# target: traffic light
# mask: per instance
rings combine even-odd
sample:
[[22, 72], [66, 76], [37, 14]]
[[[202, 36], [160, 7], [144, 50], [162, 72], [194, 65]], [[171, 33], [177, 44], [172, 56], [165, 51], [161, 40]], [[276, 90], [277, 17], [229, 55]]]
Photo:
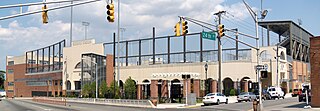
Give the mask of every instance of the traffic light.
[[112, 3], [109, 4], [105, 7], [108, 9], [107, 13], [108, 15], [107, 20], [110, 22], [114, 22], [115, 17], [114, 16], [114, 4]]
[[219, 37], [223, 37], [225, 34], [224, 35], [225, 30], [224, 29], [224, 25], [220, 24], [218, 27], [218, 33]]
[[179, 22], [177, 23], [176, 24], [174, 28], [175, 28], [175, 36], [180, 36], [181, 35], [180, 30], [180, 23]]
[[262, 79], [267, 78], [268, 78], [268, 72], [266, 71], [261, 71], [261, 77]]
[[48, 22], [48, 18], [47, 11], [48, 13], [47, 8], [47, 7], [45, 4], [42, 8], [42, 20], [43, 24], [47, 24]]
[[188, 27], [188, 25], [187, 27], [188, 22], [183, 20], [182, 23], [182, 35], [186, 35], [188, 33], [188, 29], [187, 31]]

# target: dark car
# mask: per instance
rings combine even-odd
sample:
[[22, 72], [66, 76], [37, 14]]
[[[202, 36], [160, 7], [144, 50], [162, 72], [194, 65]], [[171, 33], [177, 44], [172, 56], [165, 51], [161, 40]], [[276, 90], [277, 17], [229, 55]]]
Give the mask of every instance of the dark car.
[[[268, 91], [264, 89], [262, 91], [262, 99], [267, 100], [271, 100], [272, 98]], [[254, 90], [253, 94], [254, 93], [256, 96], [257, 94], [257, 99], [259, 99], [259, 90]]]
[[294, 89], [292, 93], [292, 97], [294, 97], [298, 96], [302, 93], [302, 89]]
[[298, 98], [299, 102], [306, 102], [306, 92], [305, 94], [306, 90], [307, 90], [308, 98], [308, 102], [311, 102], [311, 94], [312, 96], [311, 91], [310, 89], [304, 89], [303, 91], [302, 89], [302, 92], [299, 96]]

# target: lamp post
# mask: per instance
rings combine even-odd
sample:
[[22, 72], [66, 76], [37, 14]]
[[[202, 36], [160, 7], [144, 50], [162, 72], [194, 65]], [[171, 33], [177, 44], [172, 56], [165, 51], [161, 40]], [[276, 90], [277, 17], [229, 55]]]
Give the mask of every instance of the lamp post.
[[204, 67], [205, 67], [205, 94], [209, 93], [208, 92], [208, 88], [209, 90], [208, 85], [207, 76], [208, 64], [206, 63]]
[[82, 22], [82, 24], [85, 28], [85, 41], [87, 38], [87, 27], [88, 27], [90, 23], [88, 22]]
[[[259, 41], [258, 26], [258, 21], [259, 23], [258, 19], [263, 19], [265, 18], [268, 12], [267, 10], [263, 10], [261, 13], [261, 16], [262, 17], [258, 18], [258, 16], [257, 12], [254, 11], [245, 1], [246, 0], [243, 0], [244, 3], [250, 14], [254, 20], [255, 24], [256, 34], [256, 39], [257, 55], [257, 67], [260, 63], [260, 48]], [[262, 111], [263, 110], [263, 106], [261, 96], [262, 90], [260, 76], [260, 70], [256, 70], [257, 72], [257, 79], [259, 86], [259, 107], [260, 111]]]

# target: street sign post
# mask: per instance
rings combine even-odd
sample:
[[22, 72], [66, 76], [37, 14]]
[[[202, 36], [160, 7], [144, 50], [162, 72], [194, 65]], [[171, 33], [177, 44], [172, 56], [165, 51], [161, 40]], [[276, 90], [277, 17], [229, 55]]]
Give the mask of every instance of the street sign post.
[[202, 33], [202, 38], [212, 40], [216, 40], [216, 34], [213, 32], [208, 32], [202, 31], [201, 35]]

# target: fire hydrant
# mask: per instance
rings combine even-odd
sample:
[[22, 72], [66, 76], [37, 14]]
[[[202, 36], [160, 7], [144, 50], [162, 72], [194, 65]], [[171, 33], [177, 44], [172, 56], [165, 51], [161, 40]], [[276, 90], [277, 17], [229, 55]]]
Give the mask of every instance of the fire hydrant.
[[259, 102], [255, 99], [254, 98], [253, 105], [253, 110], [256, 111], [257, 111], [258, 106]]

